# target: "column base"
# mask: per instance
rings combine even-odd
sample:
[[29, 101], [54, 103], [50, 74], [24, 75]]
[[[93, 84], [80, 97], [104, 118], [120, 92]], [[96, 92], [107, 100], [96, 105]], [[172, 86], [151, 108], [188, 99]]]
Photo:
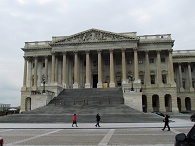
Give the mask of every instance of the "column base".
[[97, 83], [97, 88], [103, 88], [103, 84], [101, 83]]
[[163, 83], [159, 83], [158, 86], [159, 87], [164, 87], [164, 84]]
[[109, 83], [109, 87], [111, 88], [115, 87], [115, 83]]
[[91, 87], [90, 83], [86, 83], [85, 86], [85, 88], [91, 88]]
[[177, 108], [172, 108], [172, 112], [174, 112], [179, 113], [179, 109]]
[[73, 85], [73, 89], [78, 89], [79, 87], [78, 83], [74, 83]]
[[32, 86], [32, 90], [36, 91], [37, 89], [37, 87], [35, 85], [33, 88]]
[[194, 90], [194, 88], [192, 87], [190, 87], [190, 91], [193, 92]]
[[65, 84], [63, 84], [63, 88], [66, 89], [67, 89], [67, 85]]

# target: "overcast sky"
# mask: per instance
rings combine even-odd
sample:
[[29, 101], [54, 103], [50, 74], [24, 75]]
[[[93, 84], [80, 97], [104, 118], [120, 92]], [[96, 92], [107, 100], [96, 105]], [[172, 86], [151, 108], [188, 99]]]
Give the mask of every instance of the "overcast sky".
[[137, 32], [137, 35], [162, 34], [171, 34], [173, 39], [175, 40], [174, 50], [184, 50], [195, 49], [195, 1], [193, 0], [0, 0], [0, 78], [0, 103], [10, 104], [13, 106], [20, 106], [20, 92], [23, 82], [23, 70], [24, 64], [22, 47], [24, 47], [24, 42], [33, 41], [40, 41], [51, 40], [52, 36], [63, 36], [70, 35], [93, 28], [114, 32]]

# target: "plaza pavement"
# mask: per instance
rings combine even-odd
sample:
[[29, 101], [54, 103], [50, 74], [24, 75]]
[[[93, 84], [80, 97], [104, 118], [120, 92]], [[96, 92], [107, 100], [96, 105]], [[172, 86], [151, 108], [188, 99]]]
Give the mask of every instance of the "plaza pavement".
[[175, 118], [171, 118], [170, 126], [172, 131], [162, 131], [161, 129], [164, 125], [164, 123], [104, 123], [100, 123], [101, 127], [97, 128], [95, 127], [95, 123], [78, 123], [78, 127], [72, 127], [72, 123], [9, 123], [0, 123], [0, 133], [4, 138], [5, 142], [5, 146], [44, 146], [48, 145], [53, 146], [77, 146], [81, 145], [94, 146], [173, 146], [174, 142], [175, 135], [182, 132], [187, 134], [188, 130], [195, 124], [188, 119]]

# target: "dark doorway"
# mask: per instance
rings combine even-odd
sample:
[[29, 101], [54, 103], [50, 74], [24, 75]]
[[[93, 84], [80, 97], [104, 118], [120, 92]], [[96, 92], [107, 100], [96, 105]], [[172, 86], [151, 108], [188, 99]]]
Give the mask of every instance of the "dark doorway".
[[142, 108], [143, 112], [147, 112], [147, 97], [144, 95], [142, 95]]
[[98, 78], [98, 74], [93, 74], [93, 88], [97, 88]]

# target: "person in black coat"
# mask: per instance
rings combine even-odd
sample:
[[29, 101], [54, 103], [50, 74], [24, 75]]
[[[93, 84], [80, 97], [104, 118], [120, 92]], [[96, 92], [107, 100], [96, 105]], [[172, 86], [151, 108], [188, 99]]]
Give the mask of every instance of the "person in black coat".
[[101, 118], [100, 119], [99, 112], [96, 116], [96, 122], [97, 122], [95, 126], [98, 127], [96, 126], [100, 127], [99, 123]]
[[169, 115], [165, 115], [165, 117], [163, 121], [165, 124], [164, 123], [164, 128], [161, 130], [165, 131], [164, 130], [167, 126], [168, 130], [169, 131], [170, 131], [169, 122]]

